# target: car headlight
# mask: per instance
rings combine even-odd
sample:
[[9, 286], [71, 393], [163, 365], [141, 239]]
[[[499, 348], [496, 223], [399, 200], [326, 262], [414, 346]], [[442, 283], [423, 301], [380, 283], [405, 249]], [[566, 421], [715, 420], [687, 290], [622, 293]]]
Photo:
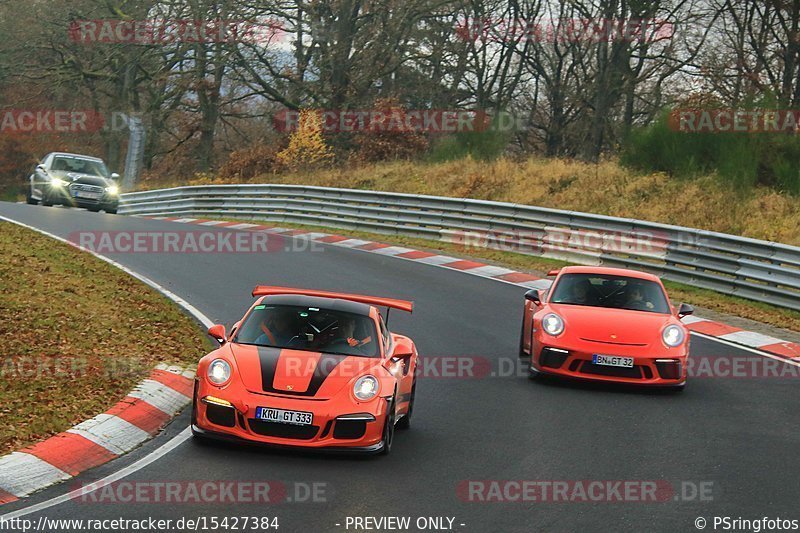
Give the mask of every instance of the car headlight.
[[676, 325], [670, 325], [663, 329], [662, 336], [663, 342], [669, 347], [676, 347], [682, 344], [685, 338], [685, 334], [682, 328]]
[[66, 185], [65, 181], [59, 178], [52, 178], [51, 182], [50, 182], [52, 186], [57, 187], [62, 187]]
[[369, 375], [359, 378], [355, 383], [353, 392], [355, 397], [360, 400], [365, 401], [372, 399], [379, 393], [379, 382], [374, 376]]
[[113, 186], [110, 186], [105, 189], [108, 194], [114, 196], [118, 195], [119, 193], [119, 187], [115, 185], [111, 185]]
[[225, 383], [230, 379], [231, 373], [231, 367], [227, 361], [220, 359], [216, 359], [209, 365], [207, 375], [209, 380], [216, 385], [221, 385]]
[[542, 322], [542, 326], [545, 332], [552, 336], [557, 336], [561, 334], [564, 330], [564, 324], [563, 319], [559, 316], [553, 313], [549, 313], [543, 317]]

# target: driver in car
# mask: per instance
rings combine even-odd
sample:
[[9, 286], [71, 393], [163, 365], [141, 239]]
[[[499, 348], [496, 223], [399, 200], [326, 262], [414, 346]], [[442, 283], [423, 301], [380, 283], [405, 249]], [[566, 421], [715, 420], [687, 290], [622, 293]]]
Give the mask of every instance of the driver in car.
[[645, 298], [644, 289], [639, 285], [637, 284], [632, 286], [628, 292], [628, 299], [626, 303], [626, 307], [636, 310], [649, 310], [654, 309], [654, 304]]
[[282, 311], [278, 310], [273, 313], [272, 316], [263, 322], [261, 328], [263, 332], [256, 340], [256, 344], [280, 347], [286, 346], [297, 337], [297, 332], [293, 326], [293, 320], [290, 312]]
[[349, 353], [356, 352], [363, 352], [362, 347], [372, 341], [371, 337], [361, 340], [355, 339], [356, 321], [353, 317], [345, 316], [338, 319], [338, 327], [336, 331], [336, 337], [328, 344], [326, 348], [332, 351], [345, 352]]

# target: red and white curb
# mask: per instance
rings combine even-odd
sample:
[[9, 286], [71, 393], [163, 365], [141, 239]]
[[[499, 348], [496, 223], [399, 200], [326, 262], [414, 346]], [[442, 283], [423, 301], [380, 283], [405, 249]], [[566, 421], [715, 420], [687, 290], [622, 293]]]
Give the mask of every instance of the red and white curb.
[[[143, 217], [144, 218], [243, 231], [254, 231], [301, 239], [388, 256], [455, 270], [528, 288], [543, 289], [549, 288], [551, 280], [497, 266], [404, 247], [332, 234], [257, 224], [220, 221], [192, 218], [160, 217]], [[693, 332], [745, 347], [759, 350], [782, 359], [800, 362], [800, 344], [765, 335], [696, 316], [690, 316], [683, 319], [688, 328]]]
[[139, 446], [154, 436], [181, 410], [191, 402], [194, 370], [161, 364], [151, 374], [123, 399], [106, 412], [81, 423], [66, 431], [22, 450], [0, 457], [0, 504], [12, 502], [51, 485], [71, 478], [86, 470], [103, 464]]

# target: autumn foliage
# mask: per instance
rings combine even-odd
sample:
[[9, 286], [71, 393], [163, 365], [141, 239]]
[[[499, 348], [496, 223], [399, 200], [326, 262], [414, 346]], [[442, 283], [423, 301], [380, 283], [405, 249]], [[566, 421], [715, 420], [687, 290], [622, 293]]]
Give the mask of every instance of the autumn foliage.
[[288, 147], [277, 154], [277, 162], [292, 171], [305, 170], [315, 170], [331, 164], [334, 159], [334, 153], [323, 137], [323, 125], [322, 118], [317, 111], [307, 109], [300, 112], [297, 127], [290, 135]]

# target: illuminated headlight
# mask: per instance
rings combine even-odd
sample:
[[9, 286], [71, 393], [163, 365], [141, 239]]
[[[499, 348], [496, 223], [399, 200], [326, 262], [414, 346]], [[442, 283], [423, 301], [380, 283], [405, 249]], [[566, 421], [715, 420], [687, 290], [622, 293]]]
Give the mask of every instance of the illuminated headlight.
[[66, 185], [65, 181], [59, 178], [53, 178], [50, 182], [52, 186], [57, 187], [62, 187]]
[[209, 380], [216, 385], [221, 385], [225, 383], [230, 379], [231, 373], [231, 367], [227, 361], [220, 359], [215, 359], [209, 366], [207, 375]]
[[374, 376], [368, 375], [362, 377], [357, 380], [354, 386], [354, 395], [358, 400], [366, 401], [375, 397], [379, 391], [379, 384], [377, 379]]
[[108, 187], [104, 190], [110, 195], [115, 196], [119, 194], [119, 187], [115, 185], [113, 185]]
[[674, 325], [669, 325], [663, 330], [662, 335], [663, 342], [669, 347], [676, 347], [682, 344], [685, 338], [685, 334], [682, 328], [678, 326]]
[[554, 313], [551, 313], [544, 316], [542, 320], [542, 326], [545, 332], [552, 336], [557, 336], [561, 334], [564, 330], [564, 323], [562, 318]]

